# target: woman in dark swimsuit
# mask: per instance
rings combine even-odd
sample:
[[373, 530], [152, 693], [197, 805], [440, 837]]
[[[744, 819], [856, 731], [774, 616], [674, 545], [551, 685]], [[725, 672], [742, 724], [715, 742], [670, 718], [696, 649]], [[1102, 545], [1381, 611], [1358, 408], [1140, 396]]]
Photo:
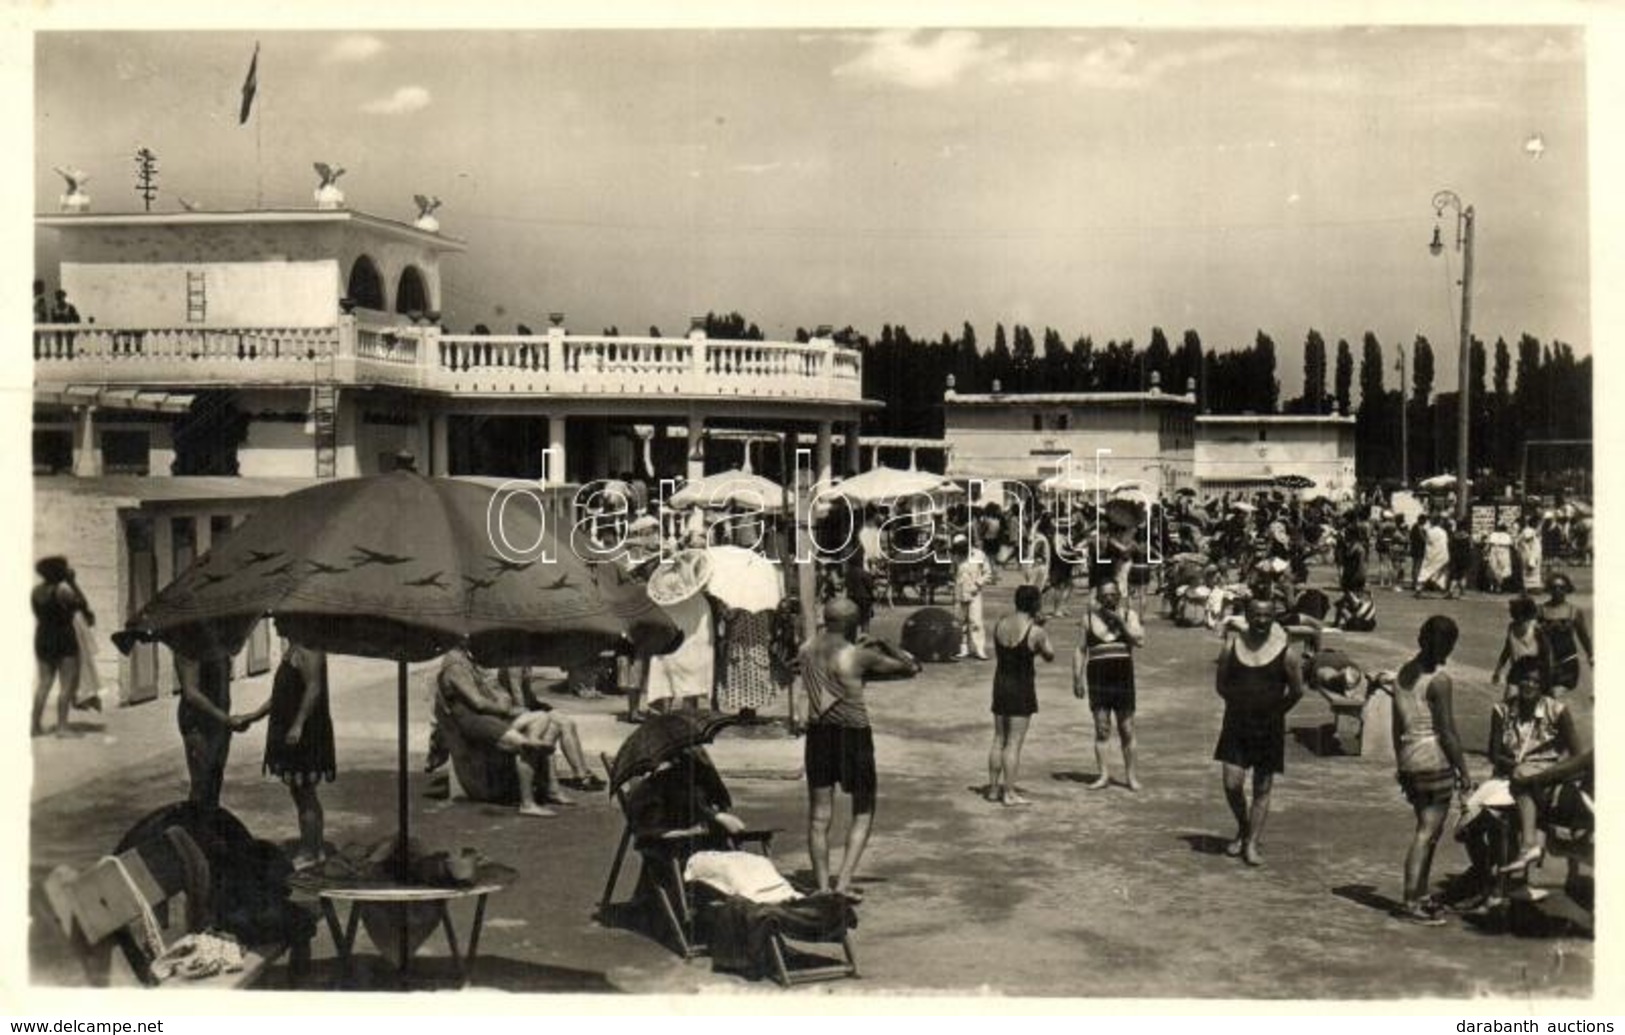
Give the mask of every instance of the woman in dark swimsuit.
[[1036, 586], [1020, 586], [1015, 593], [1015, 611], [1000, 618], [993, 631], [996, 660], [991, 711], [994, 716], [994, 734], [988, 760], [989, 782], [985, 792], [987, 799], [1012, 807], [1030, 804], [1017, 790], [1021, 751], [1031, 717], [1038, 709], [1036, 694], [1034, 657], [1040, 655], [1047, 661], [1054, 661], [1054, 651], [1040, 618], [1042, 593]]
[[[1218, 663], [1217, 692], [1225, 702], [1223, 725], [1213, 758], [1222, 763], [1226, 800], [1237, 822], [1237, 835], [1226, 847], [1227, 855], [1241, 855], [1250, 866], [1263, 865], [1259, 845], [1267, 817], [1274, 776], [1284, 770], [1285, 715], [1303, 695], [1300, 652], [1274, 618], [1274, 604], [1256, 597], [1247, 602], [1245, 628], [1228, 641]], [[1248, 769], [1252, 771], [1253, 797], [1250, 808], [1243, 788]]]
[[44, 581], [31, 592], [31, 605], [36, 621], [34, 651], [37, 663], [37, 678], [32, 707], [31, 736], [43, 736], [42, 717], [53, 683], [59, 683], [56, 734], [60, 737], [68, 736], [68, 714], [79, 685], [81, 659], [74, 624], [75, 615], [82, 612], [89, 623], [94, 624], [94, 616], [74, 582], [72, 570], [63, 556], [42, 558], [36, 565], [36, 571]]
[[1577, 689], [1580, 679], [1579, 652], [1584, 649], [1588, 666], [1594, 669], [1594, 651], [1586, 614], [1583, 610], [1567, 602], [1567, 596], [1574, 588], [1569, 576], [1555, 572], [1548, 580], [1549, 600], [1539, 606], [1538, 623], [1551, 650], [1552, 668], [1551, 686], [1553, 695], [1557, 695]]
[[274, 676], [271, 698], [246, 720], [252, 723], [269, 714], [263, 771], [281, 779], [289, 789], [298, 815], [301, 846], [293, 861], [296, 870], [320, 862], [325, 855], [324, 814], [316, 791], [319, 783], [336, 779], [334, 732], [329, 708], [326, 653], [285, 641], [282, 660]]

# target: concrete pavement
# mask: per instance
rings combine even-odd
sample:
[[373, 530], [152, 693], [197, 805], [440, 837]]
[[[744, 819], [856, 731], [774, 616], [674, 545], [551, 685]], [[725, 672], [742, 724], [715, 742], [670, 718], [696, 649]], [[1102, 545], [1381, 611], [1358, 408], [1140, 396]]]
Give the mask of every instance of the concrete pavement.
[[[932, 665], [914, 682], [878, 685], [871, 693], [882, 785], [876, 831], [859, 874], [865, 895], [857, 936], [864, 979], [817, 988], [829, 995], [905, 991], [1101, 997], [1374, 998], [1584, 996], [1591, 987], [1594, 945], [1570, 932], [1518, 938], [1458, 920], [1441, 929], [1409, 928], [1388, 918], [1412, 821], [1387, 760], [1318, 756], [1315, 732], [1331, 715], [1313, 695], [1290, 716], [1287, 771], [1277, 786], [1263, 869], [1251, 870], [1215, 851], [1231, 831], [1211, 754], [1221, 710], [1212, 689], [1213, 637], [1152, 618], [1138, 670], [1144, 792], [1083, 789], [1094, 768], [1086, 709], [1071, 697], [1063, 659], [1044, 670], [1022, 772], [1032, 808], [1010, 809], [984, 803], [971, 789], [984, 782], [991, 664]], [[772, 992], [772, 987], [712, 973], [705, 959], [683, 963], [618, 909], [601, 925], [592, 916], [622, 824], [611, 802], [595, 794], [554, 820], [524, 820], [508, 810], [421, 797], [427, 784], [414, 774], [414, 830], [432, 845], [473, 845], [521, 870], [519, 882], [492, 900], [480, 984], [517, 991]], [[114, 741], [37, 742], [31, 857], [35, 882], [59, 861], [81, 865], [105, 851], [140, 814], [185, 792], [171, 701], [110, 713], [105, 724]], [[394, 671], [388, 664], [334, 660], [334, 714], [340, 733], [340, 780], [323, 791], [330, 841], [366, 843], [388, 835], [393, 813]], [[1486, 684], [1505, 623], [1505, 598], [1421, 602], [1382, 593], [1379, 631], [1340, 644], [1368, 667], [1397, 666], [1426, 613], [1453, 613], [1464, 629], [1454, 668], [1462, 689], [1458, 713], [1468, 747], [1481, 752], [1496, 690]], [[798, 740], [751, 740], [725, 731], [714, 752], [747, 819], [780, 829], [774, 856], [787, 873], [806, 869], [805, 812]], [[224, 802], [262, 837], [293, 838], [294, 816], [284, 789], [257, 774], [263, 732], [239, 738]], [[618, 701], [557, 700], [580, 723], [589, 752], [611, 751], [630, 728], [613, 720]], [[36, 981], [71, 982], [77, 977], [54, 932], [37, 922], [29, 943]], [[1463, 869], [1461, 849], [1448, 839], [1440, 847], [1436, 879]], [[428, 666], [415, 674], [413, 714], [425, 715]], [[881, 612], [876, 632], [894, 636], [908, 609]], [[331, 946], [318, 939], [318, 982], [332, 977]], [[1051, 626], [1064, 649], [1076, 643], [1076, 618]], [[990, 619], [1008, 607], [1009, 584], [992, 589]], [[1588, 727], [1591, 701], [1584, 688], [1570, 701]], [[260, 689], [247, 682], [236, 689], [242, 706], [258, 702]], [[1563, 879], [1555, 861], [1535, 876], [1549, 886]], [[630, 895], [635, 862], [623, 874], [617, 902]]]

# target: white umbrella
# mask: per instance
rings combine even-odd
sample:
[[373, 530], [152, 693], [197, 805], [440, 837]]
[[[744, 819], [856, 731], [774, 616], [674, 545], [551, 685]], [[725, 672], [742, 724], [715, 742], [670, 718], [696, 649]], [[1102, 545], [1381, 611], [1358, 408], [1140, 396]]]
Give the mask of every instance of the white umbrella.
[[1457, 480], [1453, 474], [1441, 474], [1419, 481], [1418, 486], [1423, 489], [1447, 489], [1455, 487]]
[[830, 493], [861, 505], [889, 501], [913, 495], [946, 495], [960, 493], [962, 489], [941, 475], [915, 470], [901, 470], [882, 466], [841, 481]]
[[711, 562], [712, 574], [707, 586], [707, 592], [727, 606], [753, 612], [769, 610], [777, 606], [782, 596], [779, 567], [753, 550], [732, 546], [712, 546], [705, 551]]
[[1087, 494], [1094, 491], [1094, 487], [1082, 473], [1073, 472], [1064, 474], [1058, 473], [1043, 480], [1039, 486], [1041, 490], [1054, 493]]
[[739, 505], [755, 506], [768, 513], [783, 511], [783, 488], [765, 477], [735, 469], [716, 473], [691, 481], [670, 498], [669, 505], [680, 510], [695, 507], [725, 507]]
[[1133, 501], [1149, 508], [1156, 502], [1155, 498], [1141, 488], [1130, 486], [1124, 486], [1113, 490], [1111, 494], [1112, 499], [1117, 499]]

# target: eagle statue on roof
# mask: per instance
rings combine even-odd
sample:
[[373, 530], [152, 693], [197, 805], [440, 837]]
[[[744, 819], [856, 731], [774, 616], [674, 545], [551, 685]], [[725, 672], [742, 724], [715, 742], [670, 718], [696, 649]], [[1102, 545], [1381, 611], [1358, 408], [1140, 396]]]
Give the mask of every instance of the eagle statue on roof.
[[433, 214], [443, 204], [437, 196], [429, 196], [422, 194], [415, 194], [414, 199], [418, 209], [418, 214], [413, 225], [418, 229], [433, 233], [438, 233], [440, 228], [438, 220]]
[[72, 166], [64, 167], [54, 167], [54, 171], [66, 180], [66, 192], [59, 197], [59, 206], [62, 212], [83, 212], [89, 210], [91, 198], [84, 192], [84, 186], [91, 179], [85, 172]]
[[345, 201], [344, 193], [337, 187], [337, 180], [347, 171], [342, 167], [333, 167], [324, 162], [314, 162], [313, 167], [321, 179], [320, 183], [314, 194], [316, 208], [323, 210], [333, 210], [343, 208]]

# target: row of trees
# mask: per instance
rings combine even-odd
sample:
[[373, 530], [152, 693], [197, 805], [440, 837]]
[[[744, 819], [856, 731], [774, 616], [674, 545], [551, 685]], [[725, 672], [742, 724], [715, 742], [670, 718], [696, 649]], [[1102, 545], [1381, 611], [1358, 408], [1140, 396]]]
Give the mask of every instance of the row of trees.
[[[1132, 340], [1109, 340], [1102, 346], [1086, 335], [1068, 343], [1056, 329], [1046, 327], [1040, 337], [1024, 326], [996, 326], [992, 346], [984, 348], [968, 322], [957, 336], [945, 332], [934, 339], [915, 339], [904, 326], [886, 325], [873, 341], [849, 327], [835, 333], [836, 340], [864, 351], [864, 395], [888, 404], [870, 418], [872, 434], [938, 437], [943, 429], [942, 393], [950, 381], [959, 393], [1109, 392], [1147, 390], [1156, 383], [1166, 392], [1194, 394], [1203, 413], [1355, 414], [1359, 468], [1368, 477], [1396, 480], [1401, 472], [1401, 405], [1407, 405], [1412, 478], [1453, 469], [1456, 455], [1457, 391], [1435, 392], [1435, 354], [1424, 335], [1404, 347], [1409, 369], [1409, 402], [1403, 404], [1397, 350], [1367, 331], [1356, 346], [1341, 338], [1331, 348], [1317, 329], [1306, 333], [1301, 389], [1284, 399], [1274, 340], [1262, 330], [1246, 348], [1219, 351], [1204, 346], [1196, 330], [1185, 330], [1175, 347], [1161, 328], [1154, 328], [1143, 350]], [[1512, 345], [1498, 337], [1491, 349], [1475, 338], [1470, 353], [1472, 411], [1469, 427], [1473, 469], [1516, 474], [1525, 440], [1590, 438], [1592, 413], [1592, 361], [1561, 341], [1545, 343], [1525, 333]]]
[[[834, 340], [864, 352], [863, 395], [886, 402], [885, 409], [868, 417], [869, 433], [934, 438], [943, 434], [942, 393], [951, 381], [957, 393], [1007, 393], [1144, 391], [1157, 384], [1164, 392], [1195, 394], [1200, 413], [1356, 414], [1357, 463], [1364, 477], [1397, 480], [1405, 466], [1401, 442], [1408, 437], [1408, 469], [1413, 479], [1453, 469], [1457, 451], [1458, 413], [1456, 388], [1436, 393], [1434, 348], [1424, 335], [1391, 349], [1368, 330], [1359, 341], [1357, 381], [1355, 347], [1342, 338], [1331, 349], [1320, 331], [1310, 328], [1304, 339], [1301, 391], [1283, 400], [1274, 339], [1260, 329], [1249, 347], [1220, 351], [1205, 347], [1197, 331], [1186, 329], [1175, 347], [1161, 327], [1154, 327], [1143, 350], [1131, 339], [1097, 343], [1087, 334], [1068, 343], [1054, 327], [1038, 335], [1025, 326], [996, 324], [991, 344], [985, 347], [968, 321], [957, 334], [915, 339], [904, 325], [885, 325], [875, 340], [849, 326], [833, 333]], [[1590, 439], [1592, 423], [1592, 359], [1576, 357], [1570, 345], [1522, 334], [1513, 345], [1498, 337], [1491, 348], [1475, 337], [1470, 346], [1470, 442], [1472, 469], [1516, 476], [1526, 440]], [[737, 312], [706, 315], [707, 336], [722, 339], [761, 339], [761, 331]], [[1397, 363], [1402, 353], [1409, 368], [1408, 400]], [[1560, 457], [1590, 466], [1588, 453]], [[796, 341], [811, 340], [807, 329], [797, 329]], [[1400, 433], [1403, 407], [1410, 435]]]

